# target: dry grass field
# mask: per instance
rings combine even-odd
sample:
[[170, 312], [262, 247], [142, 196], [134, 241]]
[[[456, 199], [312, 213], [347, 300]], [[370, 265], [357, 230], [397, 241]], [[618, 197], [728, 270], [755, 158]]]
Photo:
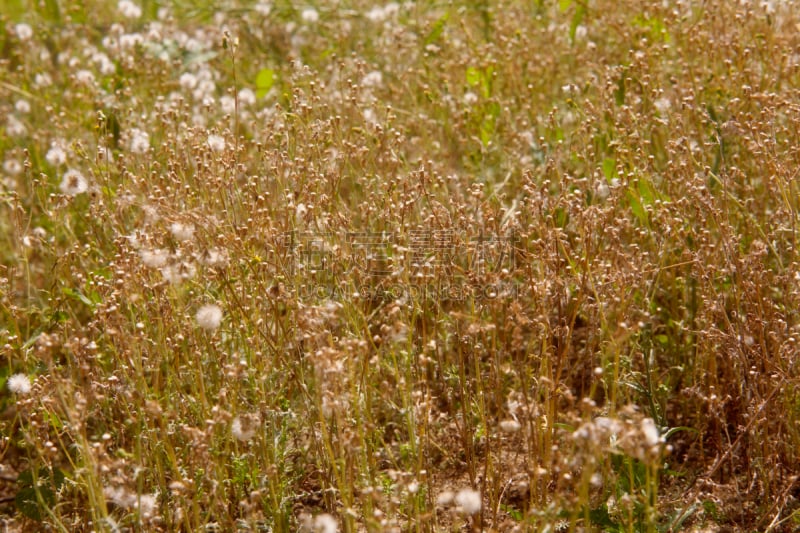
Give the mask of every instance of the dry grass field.
[[0, 521], [2, 531], [609, 532], [786, 532], [800, 529], [800, 75], [800, 8], [789, 0], [552, 0], [449, 2], [158, 0], [86, 1], [4, 0], [0, 15]]

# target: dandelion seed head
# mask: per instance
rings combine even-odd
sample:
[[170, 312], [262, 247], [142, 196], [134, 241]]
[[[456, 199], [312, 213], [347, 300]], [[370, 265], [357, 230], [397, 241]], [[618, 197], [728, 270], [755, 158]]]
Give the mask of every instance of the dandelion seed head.
[[384, 6], [375, 6], [365, 13], [366, 18], [372, 22], [376, 23], [383, 22], [398, 12], [400, 7], [398, 3], [392, 2]]
[[221, 323], [223, 315], [222, 309], [218, 306], [214, 304], [207, 304], [199, 308], [195, 316], [198, 325], [203, 329], [207, 331], [212, 331], [217, 329]]
[[18, 373], [9, 377], [7, 383], [8, 389], [13, 393], [21, 395], [26, 395], [30, 393], [32, 389], [32, 385], [28, 376], [22, 373]]
[[65, 151], [62, 147], [61, 143], [54, 142], [51, 147], [48, 151], [45, 156], [46, 161], [52, 166], [57, 167], [66, 163], [67, 155]]
[[9, 137], [19, 137], [24, 136], [27, 132], [26, 126], [13, 115], [8, 115], [7, 120], [6, 127], [6, 131]]
[[240, 105], [246, 106], [250, 106], [256, 104], [256, 96], [255, 92], [248, 88], [244, 88], [239, 91], [238, 96], [239, 101]]
[[33, 29], [29, 24], [25, 23], [19, 23], [15, 25], [14, 30], [16, 34], [20, 41], [26, 41], [30, 40], [33, 36]]
[[212, 248], [197, 256], [198, 262], [203, 265], [211, 267], [220, 267], [226, 265], [228, 261], [228, 255], [226, 251], [218, 248]]
[[271, 3], [265, 0], [261, 0], [254, 5], [254, 10], [260, 14], [266, 16], [270, 14], [272, 8]]
[[468, 515], [472, 515], [477, 513], [481, 510], [482, 502], [480, 493], [470, 488], [464, 488], [455, 495], [454, 502], [459, 507], [461, 512]]
[[81, 69], [75, 73], [75, 78], [77, 82], [83, 85], [90, 86], [95, 85], [95, 78], [94, 74], [90, 71], [85, 69]]
[[140, 514], [143, 519], [148, 520], [154, 517], [155, 512], [157, 508], [157, 500], [155, 495], [151, 494], [143, 494], [138, 497], [138, 501], [136, 507], [139, 511]]
[[236, 113], [236, 101], [233, 97], [228, 95], [223, 95], [219, 100], [220, 107], [223, 113], [229, 115]]
[[180, 86], [185, 89], [190, 90], [194, 89], [198, 83], [198, 79], [194, 74], [190, 73], [185, 73], [180, 76], [179, 81]]
[[46, 87], [52, 85], [52, 78], [46, 73], [37, 73], [34, 77], [34, 85], [39, 88]]
[[169, 258], [169, 254], [166, 250], [160, 249], [154, 249], [150, 250], [140, 250], [140, 258], [145, 266], [152, 268], [161, 268], [165, 266]]
[[439, 506], [444, 507], [448, 506], [452, 504], [455, 496], [455, 493], [449, 490], [445, 490], [438, 495], [436, 499], [436, 504]]
[[221, 152], [226, 148], [226, 143], [224, 137], [214, 134], [210, 134], [208, 137], [208, 144], [212, 151], [217, 152]]
[[67, 195], [74, 196], [84, 193], [88, 190], [88, 183], [83, 174], [76, 170], [70, 169], [64, 173], [60, 186], [61, 192]]
[[120, 0], [117, 5], [118, 9], [123, 16], [127, 18], [134, 19], [141, 17], [143, 9], [130, 0]]
[[378, 122], [377, 116], [374, 110], [370, 108], [368, 108], [363, 111], [363, 116], [365, 121], [369, 124], [377, 124]]
[[500, 421], [500, 429], [505, 432], [512, 433], [517, 431], [521, 428], [521, 424], [516, 420], [511, 419], [507, 420]]
[[316, 516], [314, 520], [314, 531], [317, 533], [337, 533], [339, 529], [337, 520], [330, 514], [325, 513]]
[[30, 112], [31, 108], [30, 104], [27, 100], [21, 99], [16, 101], [15, 105], [15, 109], [18, 113], [22, 114], [26, 114]]
[[362, 85], [366, 87], [378, 87], [382, 85], [383, 81], [383, 77], [381, 72], [376, 70], [369, 73], [364, 76], [362, 80]]
[[610, 193], [610, 190], [607, 183], [604, 181], [600, 181], [597, 185], [595, 189], [595, 194], [598, 199], [603, 200], [607, 199]]
[[142, 154], [147, 152], [150, 147], [150, 142], [149, 135], [145, 132], [137, 128], [132, 128], [130, 135], [130, 151], [136, 154]]
[[653, 419], [651, 418], [644, 418], [641, 423], [641, 429], [647, 446], [652, 447], [658, 445], [661, 441], [660, 433]]
[[242, 442], [248, 441], [254, 437], [257, 429], [261, 421], [258, 413], [254, 413], [235, 417], [232, 422], [231, 429], [231, 434], [238, 440]]
[[662, 116], [666, 114], [670, 109], [671, 107], [671, 102], [669, 98], [663, 97], [658, 99], [654, 101], [654, 106]]
[[170, 227], [170, 231], [173, 236], [176, 240], [184, 242], [192, 239], [194, 235], [195, 227], [191, 224], [186, 224], [178, 222], [173, 222]]
[[165, 280], [174, 285], [178, 285], [184, 281], [193, 278], [196, 273], [196, 268], [193, 263], [182, 261], [169, 264], [161, 268], [161, 272]]
[[301, 13], [301, 18], [304, 22], [312, 24], [318, 22], [319, 18], [319, 12], [312, 8], [305, 8]]
[[15, 176], [21, 173], [23, 169], [22, 164], [18, 160], [14, 159], [7, 159], [3, 164], [3, 171], [7, 174], [11, 176]]

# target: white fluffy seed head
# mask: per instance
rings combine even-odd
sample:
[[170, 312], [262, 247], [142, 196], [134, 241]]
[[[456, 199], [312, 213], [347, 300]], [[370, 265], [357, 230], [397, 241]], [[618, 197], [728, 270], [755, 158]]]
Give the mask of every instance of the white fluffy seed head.
[[192, 224], [186, 224], [178, 222], [173, 222], [170, 227], [170, 231], [175, 238], [179, 241], [188, 241], [192, 239], [194, 234], [195, 228]]
[[481, 510], [482, 502], [480, 493], [470, 488], [464, 488], [455, 495], [454, 501], [459, 508], [461, 512], [468, 515], [472, 515], [477, 513]]
[[207, 331], [214, 331], [220, 326], [223, 314], [222, 309], [218, 306], [214, 304], [208, 304], [201, 307], [197, 312], [195, 316], [198, 325], [203, 329]]
[[254, 437], [261, 420], [259, 415], [256, 413], [254, 414], [250, 414], [240, 417], [238, 416], [233, 419], [231, 427], [231, 434], [238, 440], [242, 442], [246, 442]]
[[436, 501], [437, 505], [444, 507], [452, 504], [455, 494], [451, 491], [447, 490], [440, 493], [437, 497]]
[[17, 373], [8, 378], [7, 385], [11, 392], [21, 395], [26, 395], [30, 393], [32, 389], [32, 386], [30, 380], [27, 375], [21, 373]]
[[45, 156], [46, 161], [53, 166], [56, 167], [66, 163], [67, 155], [64, 149], [58, 144], [54, 144], [48, 151]]
[[329, 514], [325, 513], [326, 514], [321, 514], [315, 517], [314, 522], [314, 531], [321, 533], [337, 533], [339, 529], [337, 520], [333, 516]]
[[161, 268], [165, 266], [169, 258], [169, 252], [163, 249], [153, 249], [151, 250], [145, 249], [140, 251], [140, 257], [144, 265], [151, 268]]
[[130, 149], [132, 153], [141, 154], [146, 153], [150, 148], [150, 141], [149, 136], [146, 132], [136, 128], [131, 130], [130, 137]]
[[655, 446], [661, 442], [660, 433], [655, 423], [652, 418], [644, 418], [641, 425], [641, 429], [645, 439], [646, 444], [649, 446]]
[[500, 422], [500, 429], [505, 432], [510, 433], [516, 432], [521, 428], [521, 424], [516, 420], [511, 419], [505, 420]]
[[83, 174], [76, 170], [70, 168], [64, 175], [60, 185], [61, 192], [70, 196], [74, 196], [86, 192], [88, 189], [88, 183]]
[[226, 145], [226, 141], [222, 136], [214, 134], [210, 134], [207, 138], [208, 144], [212, 151], [217, 152], [221, 152], [225, 149]]

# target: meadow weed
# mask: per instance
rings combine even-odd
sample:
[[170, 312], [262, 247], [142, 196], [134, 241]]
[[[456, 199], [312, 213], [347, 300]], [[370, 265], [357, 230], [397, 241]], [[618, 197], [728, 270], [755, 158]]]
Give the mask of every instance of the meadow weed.
[[800, 13], [792, 1], [562, 0], [436, 2], [230, 0], [85, 2], [6, 0], [0, 20], [0, 520], [7, 531], [542, 531], [794, 531], [800, 528], [800, 188]]

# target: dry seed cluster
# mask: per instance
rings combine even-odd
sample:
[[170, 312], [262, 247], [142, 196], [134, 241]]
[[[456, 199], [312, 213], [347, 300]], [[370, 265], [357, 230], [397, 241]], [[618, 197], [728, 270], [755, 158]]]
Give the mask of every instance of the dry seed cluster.
[[296, 7], [282, 2], [146, 3], [123, 0], [73, 6], [51, 1], [27, 10], [14, 3], [0, 18], [0, 378], [5, 384], [0, 401], [0, 512], [8, 527], [89, 530], [443, 531], [448, 530], [793, 530], [798, 519], [798, 316], [800, 268], [797, 245], [800, 19], [789, 1], [400, 3], [324, 2]]

